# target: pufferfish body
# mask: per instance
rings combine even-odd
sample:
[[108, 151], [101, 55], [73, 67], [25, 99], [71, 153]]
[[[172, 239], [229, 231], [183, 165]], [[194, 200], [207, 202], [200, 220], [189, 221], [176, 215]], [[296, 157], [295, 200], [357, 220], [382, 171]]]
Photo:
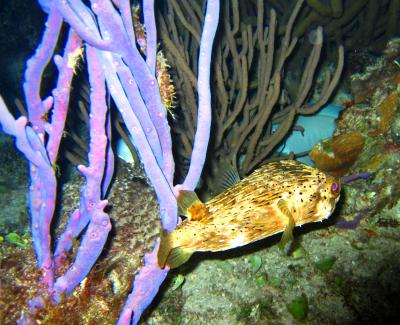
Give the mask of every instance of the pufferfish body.
[[163, 230], [158, 255], [158, 264], [162, 269], [166, 265], [172, 268], [178, 267], [187, 261], [194, 252], [209, 251], [213, 252], [226, 250], [245, 245], [273, 235], [280, 232], [284, 232], [282, 240], [286, 241], [291, 238], [293, 227], [312, 222], [321, 221], [329, 217], [334, 210], [340, 194], [340, 180], [325, 174], [317, 169], [293, 160], [285, 160], [266, 164], [230, 188], [205, 203], [201, 202], [194, 192], [181, 191], [178, 200], [180, 213], [187, 217], [172, 233]]

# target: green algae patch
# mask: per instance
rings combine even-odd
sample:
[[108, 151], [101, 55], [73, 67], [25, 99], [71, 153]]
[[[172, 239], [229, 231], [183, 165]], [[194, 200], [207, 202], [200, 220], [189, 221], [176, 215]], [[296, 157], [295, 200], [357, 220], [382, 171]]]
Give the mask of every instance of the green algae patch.
[[18, 234], [14, 232], [11, 232], [5, 236], [5, 240], [9, 243], [19, 247], [25, 249], [28, 247], [29, 243], [27, 239], [22, 236], [22, 237]]
[[315, 267], [319, 270], [325, 273], [329, 272], [332, 268], [336, 261], [336, 257], [334, 256], [330, 256], [323, 258], [318, 261], [315, 263]]
[[293, 253], [292, 251], [291, 256], [295, 259], [300, 259], [306, 257], [307, 254], [305, 250], [302, 246], [300, 246], [293, 250]]
[[252, 255], [254, 256], [251, 256], [250, 260], [252, 271], [252, 273], [257, 273], [257, 271], [261, 268], [262, 262], [262, 261], [261, 257], [257, 255]]
[[308, 309], [308, 300], [306, 295], [302, 294], [301, 296], [294, 299], [289, 303], [286, 306], [289, 312], [293, 317], [294, 319], [299, 320], [303, 320], [307, 317]]
[[270, 287], [279, 288], [281, 286], [282, 282], [282, 280], [278, 277], [272, 276], [268, 276], [268, 285], [272, 286]]
[[217, 260], [216, 262], [215, 260], [215, 265], [223, 271], [226, 272], [231, 273], [233, 271], [233, 267], [231, 263], [227, 261], [223, 260]]
[[258, 276], [255, 281], [256, 282], [256, 286], [260, 288], [261, 287], [262, 287], [268, 283], [268, 278], [266, 274], [264, 274], [259, 276]]
[[174, 291], [180, 287], [181, 287], [185, 280], [185, 276], [181, 274], [179, 274], [175, 276], [172, 281], [172, 285], [171, 290]]

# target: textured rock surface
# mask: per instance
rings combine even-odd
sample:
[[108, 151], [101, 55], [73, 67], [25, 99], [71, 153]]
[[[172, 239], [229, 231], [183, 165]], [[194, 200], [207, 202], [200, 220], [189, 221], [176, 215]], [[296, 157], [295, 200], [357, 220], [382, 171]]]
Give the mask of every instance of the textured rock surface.
[[28, 164], [24, 158], [15, 148], [13, 138], [5, 135], [0, 132], [0, 235], [6, 234], [12, 231], [23, 233], [29, 230], [29, 218], [26, 206], [28, 185]]

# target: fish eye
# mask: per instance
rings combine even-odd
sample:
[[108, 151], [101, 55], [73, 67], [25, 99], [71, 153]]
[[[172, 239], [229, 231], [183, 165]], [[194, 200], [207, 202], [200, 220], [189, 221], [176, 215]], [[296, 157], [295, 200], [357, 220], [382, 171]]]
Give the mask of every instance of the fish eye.
[[337, 182], [333, 182], [331, 185], [331, 192], [334, 193], [335, 193], [339, 192], [339, 188], [340, 188], [338, 183]]

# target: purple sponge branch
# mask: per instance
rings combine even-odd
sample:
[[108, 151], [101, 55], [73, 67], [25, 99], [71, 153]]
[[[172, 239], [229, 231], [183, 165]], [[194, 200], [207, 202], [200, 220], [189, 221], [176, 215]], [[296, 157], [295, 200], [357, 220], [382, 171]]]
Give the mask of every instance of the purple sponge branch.
[[68, 109], [70, 88], [76, 61], [79, 60], [82, 53], [81, 48], [82, 40], [70, 29], [65, 48], [65, 53], [63, 58], [58, 55], [54, 55], [54, 61], [58, 69], [59, 73], [56, 87], [52, 93], [54, 100], [51, 122], [51, 124], [44, 125], [49, 136], [46, 146], [46, 149], [52, 163], [56, 163], [59, 147], [64, 129]]
[[111, 226], [108, 215], [103, 210], [109, 202], [101, 198], [101, 188], [105, 167], [108, 139], [106, 133], [107, 115], [107, 111], [104, 74], [101, 68], [95, 49], [87, 45], [87, 60], [88, 64], [89, 80], [91, 88], [90, 101], [89, 127], [90, 131], [89, 158], [89, 163], [88, 167], [81, 165], [77, 167], [86, 178], [86, 183], [82, 191], [81, 201], [79, 210], [81, 218], [87, 219], [89, 224], [78, 249], [74, 263], [64, 275], [57, 279], [54, 287], [57, 300], [63, 292], [69, 294], [87, 275], [99, 256], [107, 239]]
[[52, 99], [50, 98], [44, 101], [40, 97], [40, 89], [43, 72], [52, 57], [61, 29], [62, 23], [62, 18], [53, 5], [46, 23], [46, 28], [41, 42], [37, 48], [35, 54], [27, 63], [27, 68], [25, 72], [25, 83], [23, 84], [29, 120], [33, 126], [35, 131], [42, 134], [44, 133], [44, 117], [52, 105]]
[[[192, 156], [190, 170], [183, 185], [178, 185], [176, 189], [183, 187], [186, 189], [194, 189], [200, 177], [206, 154], [211, 122], [211, 98], [209, 81], [212, 46], [218, 22], [219, 14], [219, 0], [208, 0], [206, 12], [200, 52], [198, 85], [199, 105], [199, 109], [195, 145]], [[145, 256], [145, 265], [135, 278], [132, 293], [129, 295], [117, 324], [122, 325], [131, 323], [137, 324], [144, 309], [150, 304], [157, 292], [159, 287], [167, 275], [167, 268], [161, 271], [157, 264], [157, 256], [158, 244], [153, 251]], [[174, 228], [166, 227], [165, 220], [162, 227], [170, 231]], [[163, 219], [163, 204], [160, 202], [161, 216]], [[166, 217], [169, 222], [172, 218], [167, 213]], [[149, 283], [150, 278], [154, 285]], [[155, 190], [157, 194], [157, 188], [155, 185]], [[160, 201], [160, 195], [157, 196]]]
[[111, 127], [111, 120], [110, 111], [108, 111], [106, 125], [106, 132], [108, 140], [107, 148], [106, 161], [106, 166], [105, 173], [102, 184], [102, 198], [105, 198], [109, 189], [112, 179], [114, 172], [114, 154], [111, 145], [112, 136]]
[[51, 239], [50, 228], [55, 208], [57, 180], [56, 182], [55, 171], [52, 165], [36, 166], [30, 163], [30, 171], [31, 183], [29, 189], [29, 208], [31, 216], [31, 233], [33, 243], [37, 257], [39, 267], [42, 269], [42, 279], [51, 293], [54, 281], [54, 276], [53, 263], [51, 251]]
[[[50, 165], [40, 169], [33, 165], [30, 166], [31, 182], [29, 196], [29, 204], [31, 215], [31, 227], [32, 237], [36, 253], [38, 257], [38, 264], [42, 268], [44, 281], [50, 290], [52, 290], [53, 284], [53, 262], [51, 248], [51, 233], [50, 228], [55, 208], [57, 182], [55, 172], [59, 146], [61, 140], [68, 108], [69, 96], [69, 91], [73, 73], [73, 69], [70, 62], [71, 58], [80, 47], [81, 41], [73, 31], [70, 31], [65, 48], [63, 57], [55, 56], [55, 62], [59, 71], [59, 76], [56, 87], [53, 92], [54, 104], [51, 123], [44, 124], [46, 132], [49, 134], [46, 146], [46, 151], [50, 161]], [[34, 102], [38, 97], [34, 98], [29, 85], [35, 84], [35, 77], [40, 79], [43, 69], [37, 69], [36, 73], [40, 73], [40, 77], [32, 73], [26, 73], [26, 77], [31, 79], [26, 79], [25, 86], [27, 102], [31, 97]], [[36, 55], [30, 59], [28, 64], [32, 67], [39, 66], [38, 62], [44, 64]], [[29, 115], [37, 116], [30, 113], [36, 108], [28, 104], [28, 109]], [[45, 42], [46, 38], [46, 32], [42, 44], [46, 50], [50, 46]], [[40, 123], [44, 123], [41, 116], [40, 120], [36, 126], [40, 128], [36, 131], [41, 132]], [[43, 136], [39, 135], [42, 146], [44, 142]], [[48, 30], [52, 30], [51, 25]], [[50, 42], [55, 42], [52, 38]], [[54, 24], [59, 23], [56, 20]]]
[[[121, 55], [122, 58], [131, 71], [136, 81], [143, 99], [154, 125], [160, 141], [162, 150], [162, 168], [165, 176], [170, 184], [172, 184], [174, 171], [174, 162], [172, 154], [172, 145], [170, 129], [166, 115], [166, 110], [162, 103], [157, 81], [155, 75], [150, 72], [149, 67], [143, 59], [133, 40], [129, 40], [129, 34], [126, 33], [122, 19], [109, 1], [100, 0], [98, 1], [92, 1], [92, 10], [96, 13], [100, 26], [101, 34], [112, 38], [112, 42], [111, 49]], [[151, 36], [154, 32], [150, 30], [152, 26], [148, 26], [147, 31]]]
[[62, 15], [64, 19], [80, 36], [83, 39], [89, 44], [99, 49], [108, 50], [112, 50], [110, 46], [114, 43], [107, 37], [101, 38], [100, 34], [98, 30], [96, 22], [92, 13], [89, 8], [85, 5], [79, 0], [72, 0], [68, 1], [62, 0], [54, 0], [53, 4]]
[[210, 133], [211, 121], [211, 102], [210, 79], [211, 57], [213, 42], [216, 31], [218, 25], [220, 4], [218, 0], [208, 0], [204, 25], [202, 33], [199, 53], [198, 76], [197, 86], [198, 96], [198, 106], [197, 127], [194, 140], [194, 144], [191, 157], [189, 171], [181, 187], [189, 190], [194, 190], [200, 178], [206, 156]]
[[160, 140], [158, 134], [154, 130], [156, 129], [151, 119], [145, 103], [142, 98], [136, 81], [128, 67], [123, 62], [120, 56], [115, 54], [111, 57], [106, 58], [112, 61], [115, 69], [118, 75], [118, 77], [131, 106], [130, 110], [133, 110], [139, 121], [142, 127], [146, 132], [148, 141], [159, 165], [162, 166], [162, 150]]
[[[162, 150], [162, 169], [169, 182], [172, 184], [174, 169], [174, 163], [172, 155], [172, 144], [169, 125], [166, 116], [166, 111], [162, 103], [157, 81], [154, 75], [150, 73], [149, 67], [145, 62], [136, 46], [132, 31], [128, 33], [125, 25], [130, 25], [128, 18], [122, 19], [110, 1], [105, 0], [91, 1], [91, 6], [93, 11], [96, 15], [100, 28], [99, 32], [93, 18], [87, 19], [81, 19], [86, 15], [87, 17], [89, 9], [79, 1], [72, 0], [68, 2], [60, 1], [56, 1], [58, 7], [64, 18], [71, 26], [85, 41], [98, 49], [110, 51], [119, 55], [124, 61], [129, 68], [139, 88], [141, 96], [145, 103], [153, 125], [155, 127], [146, 127], [150, 132], [154, 129], [157, 133]], [[129, 1], [124, 0], [120, 2], [122, 8], [128, 7]], [[147, 32], [152, 35], [155, 31], [148, 30]], [[140, 121], [142, 125], [146, 122]]]
[[144, 24], [146, 28], [146, 62], [149, 68], [150, 73], [155, 76], [156, 59], [157, 41], [157, 37], [154, 12], [154, 0], [143, 0], [143, 6]]
[[158, 242], [151, 253], [145, 255], [144, 260], [144, 266], [136, 276], [133, 286], [133, 290], [129, 295], [117, 323], [119, 325], [136, 324], [138, 323], [143, 312], [155, 297], [160, 287], [167, 275], [169, 270], [168, 268], [162, 269], [158, 268], [157, 258]]
[[[46, 163], [40, 163], [30, 160], [30, 171], [31, 181], [29, 195], [29, 208], [31, 216], [31, 230], [33, 242], [39, 265], [43, 272], [43, 281], [51, 292], [53, 286], [54, 278], [53, 262], [51, 251], [51, 241], [50, 228], [55, 208], [57, 183], [55, 173], [55, 165], [60, 141], [62, 136], [68, 104], [70, 83], [72, 78], [72, 69], [68, 65], [68, 58], [80, 45], [80, 39], [70, 32], [65, 49], [63, 58], [56, 56], [55, 60], [61, 76], [54, 91], [56, 102], [52, 112], [52, 120], [51, 125], [45, 121], [45, 116], [53, 105], [53, 97], [49, 97], [43, 102], [40, 97], [40, 82], [44, 70], [53, 52], [58, 37], [61, 24], [61, 18], [55, 9], [51, 9], [43, 39], [35, 54], [28, 62], [28, 67], [25, 74], [26, 79], [24, 86], [29, 118], [33, 128], [26, 128], [27, 138], [32, 149], [40, 152]], [[44, 130], [50, 135], [45, 149]]]
[[82, 231], [86, 226], [88, 222], [88, 219], [81, 218], [80, 211], [77, 207], [73, 212], [69, 218], [68, 222], [65, 229], [57, 241], [56, 246], [54, 253], [54, 259], [55, 267], [58, 268], [63, 264], [66, 259], [68, 253], [72, 246], [72, 239], [77, 238]]
[[[55, 195], [54, 170], [49, 160], [41, 139], [33, 130], [31, 126], [27, 126], [27, 118], [23, 116], [15, 120], [8, 111], [1, 97], [0, 98], [0, 123], [4, 132], [14, 136], [16, 140], [16, 146], [25, 156], [30, 163], [31, 177], [31, 184], [29, 194], [29, 201], [31, 217], [31, 227], [33, 242], [39, 265], [43, 272], [43, 281], [50, 290], [52, 289], [54, 277], [53, 272], [52, 258], [50, 252], [50, 242], [49, 233], [46, 234], [46, 230], [50, 226], [39, 222], [48, 220], [50, 215], [54, 209]], [[38, 194], [33, 196], [34, 192]]]
[[40, 167], [47, 166], [51, 166], [44, 147], [41, 143], [41, 139], [36, 135], [31, 126], [28, 126], [28, 120], [24, 115], [15, 120], [15, 119], [8, 110], [1, 96], [0, 97], [0, 124], [4, 132], [15, 137], [17, 148], [23, 153], [27, 160], [36, 166]]
[[[177, 223], [177, 209], [176, 200], [172, 190], [171, 186], [167, 181], [162, 170], [158, 164], [147, 140], [146, 134], [134, 112], [130, 108], [130, 104], [127, 97], [122, 95], [124, 93], [122, 86], [116, 73], [112, 68], [111, 64], [112, 60], [104, 59], [105, 73], [108, 87], [121, 114], [134, 142], [135, 146], [138, 150], [146, 172], [155, 190], [159, 202], [160, 210], [160, 215], [163, 228], [172, 231]], [[145, 265], [140, 272], [136, 275], [132, 291], [127, 300], [120, 317], [118, 324], [128, 324], [132, 321], [133, 325], [137, 323], [143, 310], [149, 305], [158, 291], [159, 286], [163, 281], [168, 273], [167, 269], [161, 270], [158, 266], [156, 258], [158, 248], [157, 244], [152, 253], [146, 254], [145, 261]], [[104, 58], [112, 55], [109, 53], [102, 53]]]
[[[29, 193], [29, 201], [28, 203], [31, 216], [31, 233], [39, 267], [43, 270], [43, 281], [49, 289], [47, 290], [52, 290], [54, 280], [53, 271], [53, 264], [50, 249], [50, 223], [54, 213], [56, 192], [57, 185], [54, 170], [51, 162], [38, 164], [28, 159], [31, 183]], [[43, 38], [34, 55], [27, 63], [27, 68], [25, 72], [25, 81], [23, 86], [29, 119], [34, 131], [29, 133], [32, 140], [36, 131], [38, 135], [35, 147], [42, 152], [42, 157], [46, 156], [46, 161], [48, 158], [44, 145], [45, 117], [53, 105], [53, 97], [49, 97], [42, 101], [40, 94], [40, 89], [43, 72], [52, 57], [59, 35], [62, 24], [62, 18], [53, 5], [49, 13]], [[26, 153], [20, 149], [26, 156]], [[28, 150], [25, 146], [24, 150]]]
[[108, 88], [114, 100], [137, 149], [145, 169], [146, 173], [149, 178], [156, 193], [159, 202], [162, 225], [166, 229], [172, 231], [176, 225], [177, 221], [177, 207], [175, 197], [173, 193], [171, 185], [166, 179], [162, 169], [157, 162], [156, 158], [148, 141], [148, 130], [144, 130], [137, 116], [131, 108], [131, 104], [126, 96], [123, 88], [117, 74], [115, 70], [111, 53], [107, 52], [101, 52], [106, 79]]
[[[209, 137], [211, 117], [209, 78], [212, 46], [218, 22], [219, 0], [208, 0], [200, 50], [198, 88], [199, 105], [197, 127], [189, 172], [183, 185], [173, 186], [174, 165], [171, 136], [167, 118], [167, 112], [162, 102], [156, 75], [157, 34], [154, 16], [154, 0], [143, 0], [143, 13], [146, 31], [146, 44], [145, 56], [140, 52], [134, 32], [129, 0], [90, 0], [91, 10], [82, 0], [38, 0], [49, 15], [43, 39], [34, 56], [29, 60], [24, 87], [31, 127], [26, 117], [15, 120], [0, 98], [0, 122], [4, 131], [15, 136], [17, 146], [30, 162], [31, 184], [29, 195], [32, 235], [39, 266], [43, 272], [43, 280], [56, 301], [60, 301], [61, 295], [70, 293], [87, 275], [101, 253], [111, 227], [108, 215], [104, 212], [107, 202], [104, 198], [111, 180], [113, 169], [113, 155], [110, 144], [111, 138], [110, 112], [107, 107], [106, 86], [116, 105], [131, 136], [158, 199], [162, 228], [172, 232], [178, 221], [176, 194], [180, 187], [193, 190], [198, 182], [205, 159]], [[88, 166], [77, 167], [87, 180], [81, 192], [80, 206], [72, 214], [64, 232], [57, 242], [54, 256], [51, 251], [50, 227], [55, 207], [57, 182], [55, 170], [60, 142], [65, 125], [73, 70], [82, 40], [86, 43], [86, 54], [91, 88], [89, 126], [90, 137]], [[158, 242], [152, 252], [145, 255], [145, 265], [135, 278], [133, 288], [123, 309], [119, 324], [137, 323], [143, 311], [152, 301], [168, 272], [168, 268], [161, 270], [157, 263]], [[69, 25], [69, 35], [62, 58], [56, 54], [54, 61], [58, 69], [58, 81], [52, 95], [43, 101], [40, 96], [40, 85], [45, 67], [50, 61], [57, 43], [62, 21], [61, 16]], [[82, 238], [73, 263], [67, 272], [54, 281], [54, 268], [60, 266], [73, 240], [86, 228]], [[30, 305], [32, 310], [41, 306], [42, 300], [34, 298]], [[51, 113], [51, 123], [46, 123], [47, 113]], [[22, 317], [20, 322], [27, 323], [29, 317]]]

